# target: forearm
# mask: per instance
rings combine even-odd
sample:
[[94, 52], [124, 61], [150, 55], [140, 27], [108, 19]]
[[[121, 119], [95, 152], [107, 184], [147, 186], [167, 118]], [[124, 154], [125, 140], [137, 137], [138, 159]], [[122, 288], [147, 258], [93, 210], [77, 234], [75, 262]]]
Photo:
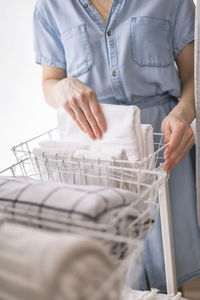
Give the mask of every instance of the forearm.
[[58, 95], [58, 91], [57, 87], [59, 83], [60, 82], [67, 77], [66, 70], [52, 66], [47, 65], [43, 65], [43, 82], [42, 80], [43, 87], [43, 91], [46, 102], [51, 106], [55, 108], [58, 108], [60, 105], [61, 107], [60, 96]]
[[195, 117], [195, 107], [194, 88], [194, 76], [191, 76], [190, 78], [183, 83], [182, 84], [182, 91], [180, 99], [178, 103], [170, 113], [172, 115], [174, 115], [181, 119], [186, 123], [189, 125], [193, 120]]
[[46, 102], [52, 107], [57, 108], [60, 106], [58, 102], [57, 101], [56, 88], [56, 84], [61, 80], [55, 79], [47, 79], [43, 81], [43, 91]]

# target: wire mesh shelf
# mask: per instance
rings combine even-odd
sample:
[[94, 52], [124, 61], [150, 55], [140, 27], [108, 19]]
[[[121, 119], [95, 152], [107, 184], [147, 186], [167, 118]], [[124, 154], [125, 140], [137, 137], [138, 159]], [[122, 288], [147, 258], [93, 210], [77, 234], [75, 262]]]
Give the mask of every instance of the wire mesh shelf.
[[[16, 158], [17, 163], [0, 172], [2, 177], [12, 175], [18, 178], [26, 178], [47, 183], [92, 186], [105, 186], [121, 190], [125, 192], [130, 192], [137, 196], [137, 200], [133, 201], [127, 207], [114, 217], [106, 224], [101, 224], [85, 220], [69, 218], [61, 214], [51, 213], [46, 210], [38, 215], [37, 209], [35, 212], [27, 207], [9, 205], [2, 202], [0, 204], [0, 214], [8, 221], [23, 224], [27, 226], [36, 227], [52, 231], [60, 231], [76, 233], [92, 237], [101, 241], [107, 246], [111, 255], [116, 259], [116, 271], [104, 286], [99, 289], [93, 299], [103, 299], [102, 294], [106, 287], [110, 289], [119, 278], [123, 279], [132, 259], [134, 255], [139, 257], [142, 251], [143, 239], [153, 227], [159, 208], [159, 192], [166, 183], [167, 179], [167, 175], [163, 168], [163, 154], [166, 147], [162, 133], [154, 133], [154, 153], [145, 158], [141, 161], [135, 162], [124, 160], [111, 160], [80, 158], [74, 157], [70, 154], [63, 155], [59, 154], [54, 155], [43, 152], [38, 154], [34, 152], [34, 148], [42, 141], [47, 140], [52, 141], [59, 140], [58, 130], [55, 128], [36, 137], [13, 147], [12, 150]], [[128, 213], [130, 208], [138, 210], [138, 215], [130, 224], [122, 225], [126, 227], [126, 233], [113, 232], [113, 228], [123, 219], [127, 221]], [[139, 278], [141, 261], [136, 270], [135, 276]], [[113, 249], [119, 249], [114, 252]], [[139, 210], [136, 205], [140, 206]]]
[[[158, 198], [158, 191], [165, 181], [167, 176], [162, 167], [164, 149], [166, 148], [164, 141], [163, 135], [158, 133], [154, 133], [154, 153], [140, 162], [133, 162], [125, 160], [110, 160], [79, 158], [74, 157], [70, 154], [63, 155], [44, 153], [35, 153], [34, 149], [40, 142], [45, 140], [54, 141], [59, 139], [58, 129], [56, 128], [13, 147], [12, 150], [18, 162], [0, 173], [2, 175], [24, 176], [32, 179], [41, 180], [45, 182], [57, 182], [70, 184], [104, 186], [132, 192], [137, 196], [137, 201], [133, 201], [129, 206], [111, 219], [108, 224], [97, 224], [88, 220], [78, 220], [72, 219], [68, 215], [67, 221], [65, 216], [47, 211], [39, 216], [27, 208], [21, 208], [5, 205], [5, 203], [1, 204], [0, 209], [9, 221], [13, 221], [53, 230], [70, 231], [88, 233], [92, 235], [105, 238], [108, 233], [108, 240], [112, 237], [120, 243], [126, 243], [132, 245], [133, 239], [137, 240], [147, 234], [153, 227], [156, 216], [159, 209]], [[131, 222], [130, 228], [126, 228], [126, 235], [109, 234], [116, 225], [123, 219], [130, 218], [127, 213], [130, 208], [137, 209], [138, 214], [134, 221]]]
[[[38, 178], [42, 180], [47, 180], [64, 182], [72, 184], [91, 184], [111, 186], [115, 186], [126, 189], [136, 188], [136, 184], [143, 185], [153, 182], [157, 174], [154, 171], [162, 170], [163, 157], [163, 153], [166, 147], [164, 140], [163, 135], [159, 133], [154, 133], [154, 152], [150, 155], [141, 161], [134, 162], [126, 160], [121, 160], [115, 159], [111, 160], [99, 159], [89, 159], [83, 156], [79, 158], [73, 156], [73, 154], [54, 154], [44, 151], [39, 153], [33, 150], [39, 145], [40, 142], [45, 140], [54, 141], [59, 139], [57, 127], [34, 138], [13, 147], [12, 150], [18, 162], [24, 161], [21, 165], [21, 171], [24, 176]], [[30, 157], [30, 160], [25, 160]]]

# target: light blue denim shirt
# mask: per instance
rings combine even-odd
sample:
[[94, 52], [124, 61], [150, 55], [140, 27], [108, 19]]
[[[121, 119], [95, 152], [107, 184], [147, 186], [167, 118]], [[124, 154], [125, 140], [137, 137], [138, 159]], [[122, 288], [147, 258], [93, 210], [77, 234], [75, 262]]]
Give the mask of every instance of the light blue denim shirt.
[[37, 63], [50, 65], [66, 69], [68, 77], [77, 77], [96, 92], [99, 102], [110, 103], [121, 104], [134, 104], [142, 99], [160, 97], [167, 94], [180, 98], [181, 86], [179, 75], [175, 63], [175, 59], [180, 50], [194, 39], [194, 21], [195, 7], [192, 0], [114, 0], [107, 24], [92, 5], [86, 0], [38, 0], [34, 11], [34, 44]]

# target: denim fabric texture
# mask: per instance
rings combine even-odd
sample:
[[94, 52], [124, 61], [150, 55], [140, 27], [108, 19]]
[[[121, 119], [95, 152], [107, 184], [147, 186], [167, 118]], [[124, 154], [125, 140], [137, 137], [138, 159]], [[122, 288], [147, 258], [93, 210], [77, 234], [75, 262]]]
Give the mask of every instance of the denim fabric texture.
[[[157, 18], [147, 17], [133, 17], [131, 20], [130, 36], [133, 61], [141, 66], [152, 67], [167, 67], [172, 63], [173, 59], [173, 54], [171, 50], [170, 43], [170, 22], [167, 20]], [[148, 44], [148, 48], [144, 47], [144, 42]]]
[[163, 95], [167, 93], [172, 96], [179, 98], [181, 94], [181, 85], [178, 71], [174, 62], [176, 56], [187, 44], [194, 40], [194, 22], [195, 8], [193, 0], [153, 0], [149, 1], [143, 0], [114, 0], [107, 24], [88, 0], [38, 0], [35, 9], [33, 22], [34, 32], [34, 45], [37, 63], [50, 65], [66, 69], [68, 76], [78, 78], [95, 91], [99, 102], [114, 102], [118, 104], [132, 104], [136, 101]]

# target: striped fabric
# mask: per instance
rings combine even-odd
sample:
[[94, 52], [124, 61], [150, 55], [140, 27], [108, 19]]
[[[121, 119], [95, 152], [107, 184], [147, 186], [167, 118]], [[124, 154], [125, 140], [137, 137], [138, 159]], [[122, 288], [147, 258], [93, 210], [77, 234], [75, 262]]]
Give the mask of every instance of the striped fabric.
[[[69, 229], [73, 231], [70, 226], [72, 225], [86, 230], [90, 228], [101, 232], [105, 232], [120, 236], [132, 238], [137, 238], [145, 235], [152, 225], [154, 224], [153, 211], [150, 211], [150, 204], [140, 199], [136, 193], [111, 187], [93, 186], [84, 186], [72, 185], [61, 183], [44, 182], [26, 177], [6, 177], [2, 176], [0, 179], [0, 211], [6, 213], [7, 220], [11, 221], [15, 221], [19, 223], [39, 226], [40, 228], [59, 229], [68, 231]], [[115, 244], [111, 244], [111, 252], [119, 258], [127, 251]]]

